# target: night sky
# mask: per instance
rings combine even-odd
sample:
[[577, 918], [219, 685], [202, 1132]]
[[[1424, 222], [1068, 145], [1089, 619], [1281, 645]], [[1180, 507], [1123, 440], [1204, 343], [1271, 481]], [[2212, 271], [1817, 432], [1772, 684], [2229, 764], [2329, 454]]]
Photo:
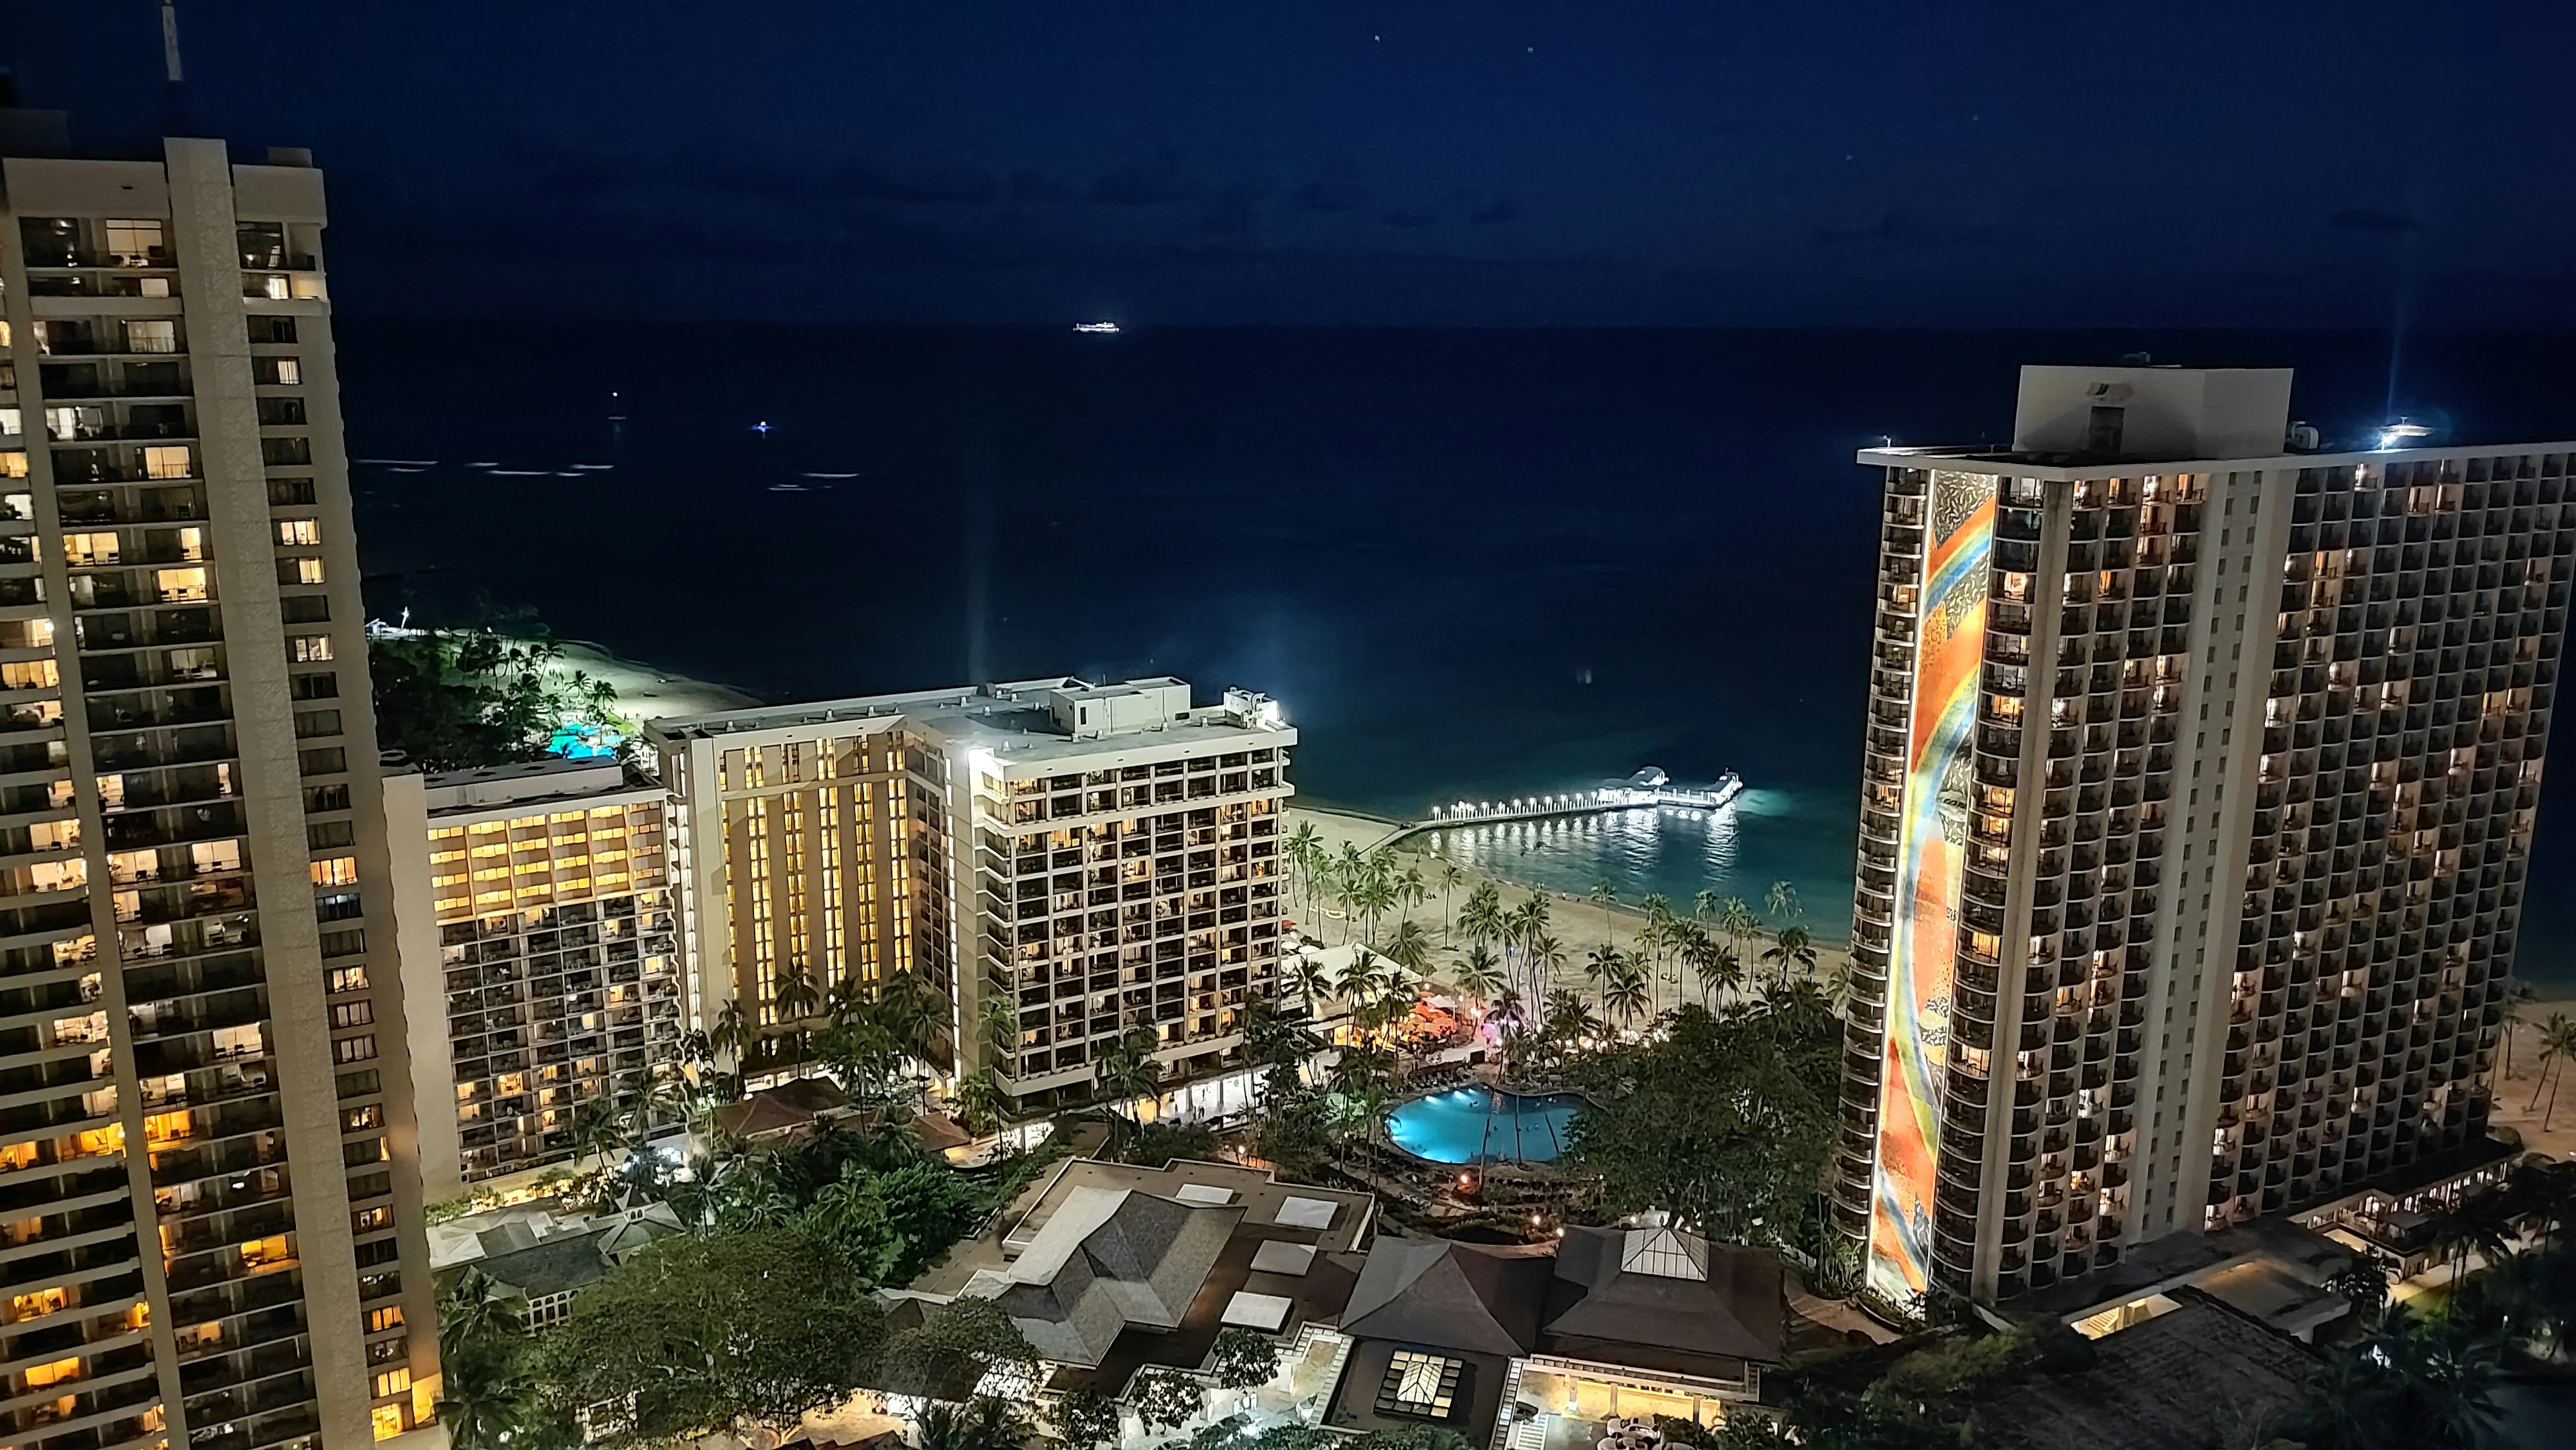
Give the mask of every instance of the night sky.
[[[2576, 323], [2576, 127], [2565, 80], [2576, 6], [2525, 3], [1815, 4], [1659, 3], [1236, 3], [872, 3], [297, 3], [181, 3], [193, 122], [246, 148], [308, 144], [332, 177], [335, 300], [359, 315], [1035, 323], [1101, 315], [1134, 324], [2023, 325], [2558, 327]], [[147, 140], [161, 112], [156, 10], [150, 0], [28, 3], [0, 18], [0, 47], [29, 103], [71, 109], [75, 138], [100, 147]]]

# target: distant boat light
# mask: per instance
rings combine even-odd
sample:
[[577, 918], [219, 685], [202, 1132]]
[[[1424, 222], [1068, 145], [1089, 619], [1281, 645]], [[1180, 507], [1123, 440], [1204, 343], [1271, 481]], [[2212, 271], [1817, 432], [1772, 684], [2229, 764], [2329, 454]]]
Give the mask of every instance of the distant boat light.
[[2413, 441], [2430, 437], [2433, 431], [2431, 427], [2402, 417], [2381, 430], [2377, 446], [2380, 451], [2395, 449]]
[[1116, 334], [1121, 331], [1120, 326], [1115, 321], [1097, 321], [1075, 323], [1073, 330], [1081, 334]]

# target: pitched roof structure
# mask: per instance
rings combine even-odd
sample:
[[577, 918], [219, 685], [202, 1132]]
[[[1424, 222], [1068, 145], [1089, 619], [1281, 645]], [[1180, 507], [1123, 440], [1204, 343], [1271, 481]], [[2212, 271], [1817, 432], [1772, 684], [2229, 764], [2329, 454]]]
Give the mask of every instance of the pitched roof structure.
[[1671, 1227], [1628, 1228], [1570, 1228], [1558, 1249], [1542, 1342], [1551, 1351], [1683, 1372], [1714, 1367], [1693, 1361], [1723, 1360], [1780, 1363], [1787, 1336], [1778, 1258], [1764, 1251], [1713, 1243]]
[[613, 1266], [600, 1245], [605, 1231], [595, 1231], [554, 1235], [506, 1252], [489, 1255], [476, 1266], [505, 1296], [532, 1299], [574, 1290], [604, 1277]]
[[1382, 1236], [1367, 1258], [1340, 1324], [1344, 1334], [1478, 1353], [1511, 1356], [1529, 1353], [1536, 1345], [1552, 1272], [1551, 1256], [1543, 1249], [1498, 1249], [1445, 1241], [1400, 1239]]
[[1065, 1364], [1096, 1366], [1127, 1326], [1166, 1330], [1178, 1327], [1244, 1215], [1242, 1207], [1193, 1205], [1133, 1190], [1080, 1187], [1060, 1206], [1016, 1261], [1004, 1269], [979, 1271], [961, 1292], [997, 1300], [1046, 1359]]

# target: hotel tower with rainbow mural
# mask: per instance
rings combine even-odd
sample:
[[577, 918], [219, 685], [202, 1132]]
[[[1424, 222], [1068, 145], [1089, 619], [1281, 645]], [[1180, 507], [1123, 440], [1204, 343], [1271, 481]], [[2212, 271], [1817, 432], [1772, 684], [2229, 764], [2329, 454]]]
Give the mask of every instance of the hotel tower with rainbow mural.
[[2290, 424], [2288, 370], [2025, 367], [2011, 449], [1866, 449], [1886, 479], [1833, 1219], [1864, 1254], [1868, 1298], [1891, 1315], [1915, 1314], [1930, 1293], [2003, 1301], [2114, 1265], [2146, 1241], [2324, 1205], [2407, 1174], [2489, 1158], [2485, 1126], [2576, 546], [2575, 444], [2413, 447], [2326, 451]]

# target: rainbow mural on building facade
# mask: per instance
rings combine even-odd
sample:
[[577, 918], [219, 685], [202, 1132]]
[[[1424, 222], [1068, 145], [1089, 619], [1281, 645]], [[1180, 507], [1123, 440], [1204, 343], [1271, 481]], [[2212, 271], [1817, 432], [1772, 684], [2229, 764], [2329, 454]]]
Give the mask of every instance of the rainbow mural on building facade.
[[1867, 1272], [1868, 1287], [1894, 1305], [1908, 1305], [1929, 1286], [1940, 1100], [1969, 820], [1972, 738], [1981, 673], [1997, 480], [1989, 475], [1935, 472], [1930, 492], [1900, 836]]

